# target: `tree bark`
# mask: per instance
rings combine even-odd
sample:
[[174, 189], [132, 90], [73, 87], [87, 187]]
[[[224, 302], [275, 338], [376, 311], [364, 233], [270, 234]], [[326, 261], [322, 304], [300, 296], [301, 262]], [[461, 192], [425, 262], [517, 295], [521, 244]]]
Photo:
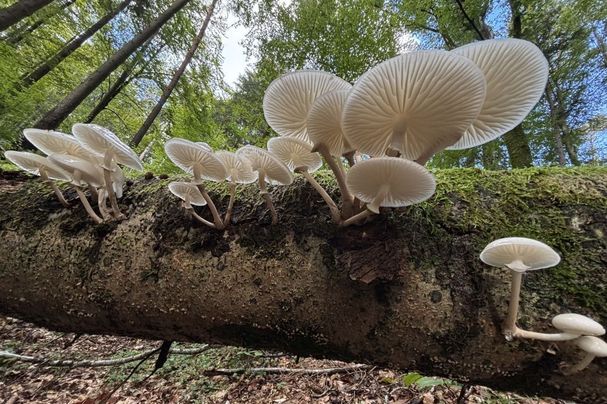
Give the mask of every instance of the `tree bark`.
[[33, 71], [23, 77], [21, 81], [21, 85], [23, 88], [27, 88], [41, 79], [75, 51], [87, 40], [110, 21], [118, 14], [127, 7], [132, 0], [124, 0], [113, 10], [106, 14], [101, 18], [98, 21], [68, 43], [54, 55], [39, 66]]
[[171, 80], [164, 90], [160, 98], [140, 128], [131, 140], [131, 146], [133, 147], [138, 146], [160, 112], [192, 59], [204, 36], [218, 0], [213, 0], [210, 6], [208, 7], [206, 16], [202, 26], [193, 41], [181, 64], [176, 71], [175, 71]]
[[36, 11], [52, 2], [54, 0], [22, 0], [16, 2], [10, 6], [2, 9], [0, 9], [0, 32], [3, 31], [36, 12]]
[[528, 141], [521, 123], [514, 128], [503, 136], [504, 142], [506, 146], [512, 168], [521, 168], [534, 166], [531, 152]]
[[[301, 177], [291, 186], [271, 189], [280, 218], [278, 226], [269, 225], [269, 215], [254, 186], [243, 187], [238, 196], [231, 226], [224, 233], [194, 223], [167, 189], [168, 180], [139, 180], [127, 187], [121, 203], [128, 220], [93, 226], [81, 208], [62, 209], [49, 190], [37, 180], [18, 183], [0, 179], [0, 312], [60, 331], [125, 335], [159, 340], [198, 341], [280, 349], [294, 353], [351, 360], [408, 369], [502, 389], [596, 403], [607, 396], [607, 361], [599, 358], [581, 373], [564, 377], [560, 364], [574, 364], [584, 355], [568, 343], [552, 344], [529, 340], [506, 341], [500, 331], [507, 309], [511, 278], [507, 271], [484, 265], [477, 257], [484, 246], [495, 238], [515, 235], [539, 238], [557, 249], [564, 259], [558, 267], [529, 273], [523, 283], [519, 326], [536, 331], [550, 331], [550, 318], [564, 312], [579, 312], [607, 324], [607, 272], [607, 169], [601, 168], [488, 171], [469, 169], [437, 171], [437, 195], [423, 204], [390, 212], [362, 226], [339, 228], [332, 224], [325, 204]], [[228, 187], [214, 187], [210, 194], [222, 211], [228, 203]]]
[[55, 107], [33, 125], [33, 127], [44, 129], [56, 129], [78, 105], [100, 84], [138, 48], [150, 38], [156, 34], [162, 26], [189, 2], [189, 0], [175, 0], [168, 9], [134, 38], [127, 43], [93, 73], [90, 75]]
[[6, 38], [6, 42], [12, 45], [16, 45], [20, 42], [27, 36], [31, 34], [36, 30], [62, 11], [71, 6], [76, 0], [68, 0], [65, 4], [61, 4], [57, 5], [55, 9], [49, 14], [42, 16], [28, 27], [25, 29], [19, 29], [10, 35]]

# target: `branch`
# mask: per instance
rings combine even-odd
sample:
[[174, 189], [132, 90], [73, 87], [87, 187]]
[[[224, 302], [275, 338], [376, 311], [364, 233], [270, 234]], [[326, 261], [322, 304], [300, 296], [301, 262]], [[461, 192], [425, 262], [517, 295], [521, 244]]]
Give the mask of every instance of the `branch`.
[[484, 36], [480, 30], [479, 30], [474, 22], [469, 16], [465, 10], [461, 1], [462, 0], [455, 0], [462, 13], [470, 25], [476, 32], [480, 40], [485, 40]]

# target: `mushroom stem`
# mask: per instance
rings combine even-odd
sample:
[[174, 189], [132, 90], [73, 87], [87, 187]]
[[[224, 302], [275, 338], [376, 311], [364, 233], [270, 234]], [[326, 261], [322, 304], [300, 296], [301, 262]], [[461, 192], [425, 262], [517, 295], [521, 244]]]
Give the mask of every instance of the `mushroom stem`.
[[201, 223], [207, 226], [215, 229], [217, 227], [213, 223], [205, 219], [198, 215], [190, 204], [186, 202], [184, 202], [184, 207], [189, 213], [194, 218]]
[[367, 209], [365, 209], [365, 210], [349, 218], [341, 223], [341, 227], [346, 227], [352, 224], [355, 224], [360, 222], [366, 218], [371, 216], [375, 214], [375, 213]]
[[342, 209], [343, 215], [347, 218], [352, 216], [352, 196], [349, 191], [345, 180], [345, 176], [339, 165], [331, 155], [327, 146], [323, 144], [319, 144], [316, 148], [316, 151], [318, 151], [327, 163], [333, 172], [336, 178], [338, 185], [340, 189], [342, 202]]
[[523, 338], [539, 340], [548, 341], [563, 341], [572, 340], [578, 338], [580, 335], [573, 334], [569, 333], [542, 333], [524, 330], [519, 328], [515, 326], [515, 328], [512, 334], [512, 337], [519, 338]]
[[92, 199], [98, 199], [98, 193], [95, 187], [89, 184], [88, 187], [89, 192], [91, 195]]
[[62, 193], [57, 186], [53, 180], [49, 179], [44, 169], [40, 169], [40, 175], [44, 182], [51, 186], [52, 189], [55, 194], [60, 202], [64, 207], [69, 208], [70, 204], [67, 202]]
[[505, 336], [508, 341], [512, 340], [513, 337], [517, 330], [516, 323], [518, 311], [520, 293], [522, 278], [522, 272], [515, 271], [511, 270], [512, 278], [510, 298], [507, 316], [504, 322], [503, 327], [503, 332]]
[[584, 369], [592, 362], [595, 357], [595, 355], [591, 353], [586, 353], [586, 354], [582, 360], [573, 366], [568, 369], [565, 373], [567, 375], [573, 374], [578, 372]]
[[259, 186], [260, 190], [260, 193], [264, 199], [267, 206], [271, 213], [272, 221], [272, 225], [276, 225], [278, 222], [278, 217], [273, 203], [270, 195], [266, 187], [265, 179], [265, 175], [263, 172], [259, 172], [258, 181]]
[[104, 189], [100, 188], [97, 195], [98, 206], [100, 213], [104, 220], [110, 220], [113, 218], [112, 217], [107, 208], [106, 199], [106, 194]]
[[301, 169], [296, 169], [295, 171], [302, 174], [304, 177], [314, 188], [320, 195], [329, 207], [333, 221], [338, 224], [341, 223], [341, 216], [338, 207], [326, 191], [305, 168]]
[[103, 222], [103, 219], [97, 215], [91, 206], [86, 196], [82, 190], [78, 187], [76, 185], [75, 189], [81, 202], [89, 216], [91, 217], [96, 224], [99, 224]]
[[230, 196], [227, 210], [223, 221], [224, 225], [224, 226], [228, 226], [230, 224], [231, 220], [236, 191], [236, 183], [232, 182], [229, 183], [230, 189]]
[[379, 209], [381, 204], [384, 200], [390, 189], [388, 185], [382, 185], [378, 193], [371, 203], [367, 204], [367, 209], [376, 214], [379, 214]]
[[355, 155], [356, 151], [353, 151], [343, 154], [343, 156], [347, 161], [350, 167], [354, 166], [355, 164]]
[[198, 183], [200, 184], [195, 184], [205, 200], [211, 212], [213, 217], [214, 227], [219, 230], [224, 230], [224, 224], [222, 220], [214, 203], [206, 191], [203, 183]]
[[111, 164], [113, 158], [113, 154], [109, 149], [104, 156], [104, 162], [103, 167], [104, 175], [105, 189], [108, 195], [113, 213], [116, 219], [121, 220], [127, 218], [122, 214], [118, 205], [116, 196], [114, 192], [111, 177], [111, 172], [109, 168]]

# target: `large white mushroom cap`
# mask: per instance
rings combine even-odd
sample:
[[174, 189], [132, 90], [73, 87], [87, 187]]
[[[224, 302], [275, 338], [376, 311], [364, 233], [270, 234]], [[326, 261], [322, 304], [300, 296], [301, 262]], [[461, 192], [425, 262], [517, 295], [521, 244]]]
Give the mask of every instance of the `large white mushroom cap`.
[[[431, 173], [421, 165], [409, 160], [392, 157], [379, 157], [358, 162], [348, 171], [346, 180], [348, 188], [358, 199], [368, 204], [366, 208], [375, 213], [379, 213], [379, 206], [390, 207], [401, 207], [419, 203], [429, 198], [434, 194], [436, 187], [435, 179]], [[376, 207], [374, 202], [379, 194], [386, 194], [383, 198]]]
[[487, 85], [487, 95], [480, 113], [460, 140], [449, 149], [462, 149], [480, 145], [492, 140], [511, 130], [525, 118], [542, 96], [545, 88], [548, 76], [548, 62], [539, 48], [532, 43], [524, 40], [510, 38], [480, 41], [454, 49], [451, 52], [471, 60], [481, 69], [485, 77]]
[[25, 138], [37, 148], [44, 153], [48, 155], [57, 154], [66, 154], [76, 156], [87, 159], [93, 159], [95, 155], [81, 145], [75, 137], [61, 132], [46, 130], [32, 128], [28, 128], [23, 131]]
[[216, 157], [220, 160], [226, 169], [228, 174], [226, 180], [237, 183], [246, 184], [256, 181], [258, 175], [256, 171], [253, 171], [250, 162], [246, 159], [234, 153], [222, 150], [215, 153]]
[[343, 113], [342, 129], [347, 139], [356, 150], [372, 156], [384, 156], [388, 149], [399, 151], [403, 157], [411, 160], [424, 159], [458, 141], [478, 115], [485, 99], [485, 79], [479, 68], [468, 59], [445, 51], [418, 51], [404, 54], [380, 63], [360, 77], [349, 94]]
[[203, 206], [208, 204], [199, 190], [196, 185], [190, 182], [171, 182], [168, 186], [170, 192], [184, 201], [188, 204], [199, 206]]
[[293, 176], [288, 167], [275, 156], [266, 150], [250, 145], [242, 147], [236, 152], [238, 156], [241, 156], [247, 159], [251, 164], [252, 169], [258, 172], [260, 176], [263, 175], [266, 181], [270, 183], [282, 185], [290, 185], [293, 181]]
[[574, 342], [579, 348], [588, 353], [596, 357], [607, 357], [607, 343], [601, 339], [593, 336], [584, 336], [574, 340]]
[[171, 160], [175, 164], [184, 171], [194, 176], [196, 180], [206, 179], [214, 181], [223, 181], [228, 175], [226, 169], [220, 160], [211, 152], [202, 146], [188, 140], [179, 138], [173, 138], [166, 142], [164, 147], [167, 155]]
[[566, 313], [564, 314], [559, 314], [553, 318], [552, 323], [554, 327], [567, 333], [576, 335], [595, 336], [605, 335], [605, 330], [602, 325], [588, 317], [574, 313]]
[[295, 138], [283, 137], [270, 138], [267, 145], [269, 152], [273, 154], [285, 164], [292, 171], [298, 168], [302, 168], [311, 173], [319, 169], [322, 165], [322, 157], [317, 153], [312, 151], [312, 146], [306, 142]]
[[199, 145], [207, 150], [207, 151], [212, 152], [213, 152], [213, 150], [211, 146], [208, 143], [204, 142], [194, 142], [198, 145]]
[[323, 144], [327, 146], [331, 155], [339, 157], [353, 150], [343, 133], [342, 126], [342, 118], [343, 108], [348, 97], [349, 90], [342, 90], [340, 91], [334, 91], [321, 95], [314, 102], [307, 117], [307, 131], [310, 142], [316, 145]]
[[310, 108], [317, 97], [327, 92], [339, 90], [347, 90], [352, 86], [348, 82], [328, 72], [309, 70], [301, 70], [288, 73], [274, 80], [268, 87], [264, 95], [263, 104], [264, 115], [269, 126], [281, 136], [289, 136], [308, 141], [308, 137], [306, 129], [306, 122]]
[[68, 172], [73, 176], [77, 171], [80, 172], [80, 182], [73, 181], [76, 186], [83, 186], [89, 184], [98, 188], [104, 186], [103, 171], [99, 165], [86, 159], [80, 157], [67, 154], [53, 154], [48, 157], [48, 159]]
[[107, 151], [113, 153], [113, 159], [118, 163], [139, 171], [143, 170], [143, 165], [141, 161], [131, 148], [122, 142], [114, 133], [107, 129], [98, 125], [77, 123], [72, 128], [72, 132], [81, 144], [91, 152], [105, 155]]
[[43, 171], [48, 178], [56, 180], [71, 181], [71, 177], [70, 174], [47, 158], [34, 153], [15, 151], [6, 151], [5, 154], [6, 159], [7, 159], [23, 170], [32, 174], [40, 176]]
[[547, 268], [557, 265], [560, 261], [560, 256], [549, 246], [539, 241], [533, 239], [518, 237], [509, 237], [496, 240], [488, 244], [480, 255], [480, 259], [486, 264], [497, 267], [506, 267], [518, 272], [524, 272], [528, 270], [535, 270]]

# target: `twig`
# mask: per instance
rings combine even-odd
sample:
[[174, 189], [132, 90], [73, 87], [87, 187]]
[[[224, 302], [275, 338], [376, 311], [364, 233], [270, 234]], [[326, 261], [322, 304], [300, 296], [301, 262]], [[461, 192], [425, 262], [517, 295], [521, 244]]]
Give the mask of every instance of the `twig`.
[[227, 375], [249, 373], [283, 374], [298, 374], [321, 375], [329, 375], [354, 371], [370, 369], [370, 365], [359, 364], [350, 366], [334, 368], [322, 368], [318, 369], [300, 368], [263, 367], [257, 368], [219, 368], [206, 370], [204, 373], [223, 375]]
[[482, 33], [478, 28], [475, 23], [470, 17], [465, 10], [464, 6], [460, 0], [455, 0], [463, 15], [471, 26], [475, 31], [479, 37], [480, 41], [485, 39], [483, 34]]

